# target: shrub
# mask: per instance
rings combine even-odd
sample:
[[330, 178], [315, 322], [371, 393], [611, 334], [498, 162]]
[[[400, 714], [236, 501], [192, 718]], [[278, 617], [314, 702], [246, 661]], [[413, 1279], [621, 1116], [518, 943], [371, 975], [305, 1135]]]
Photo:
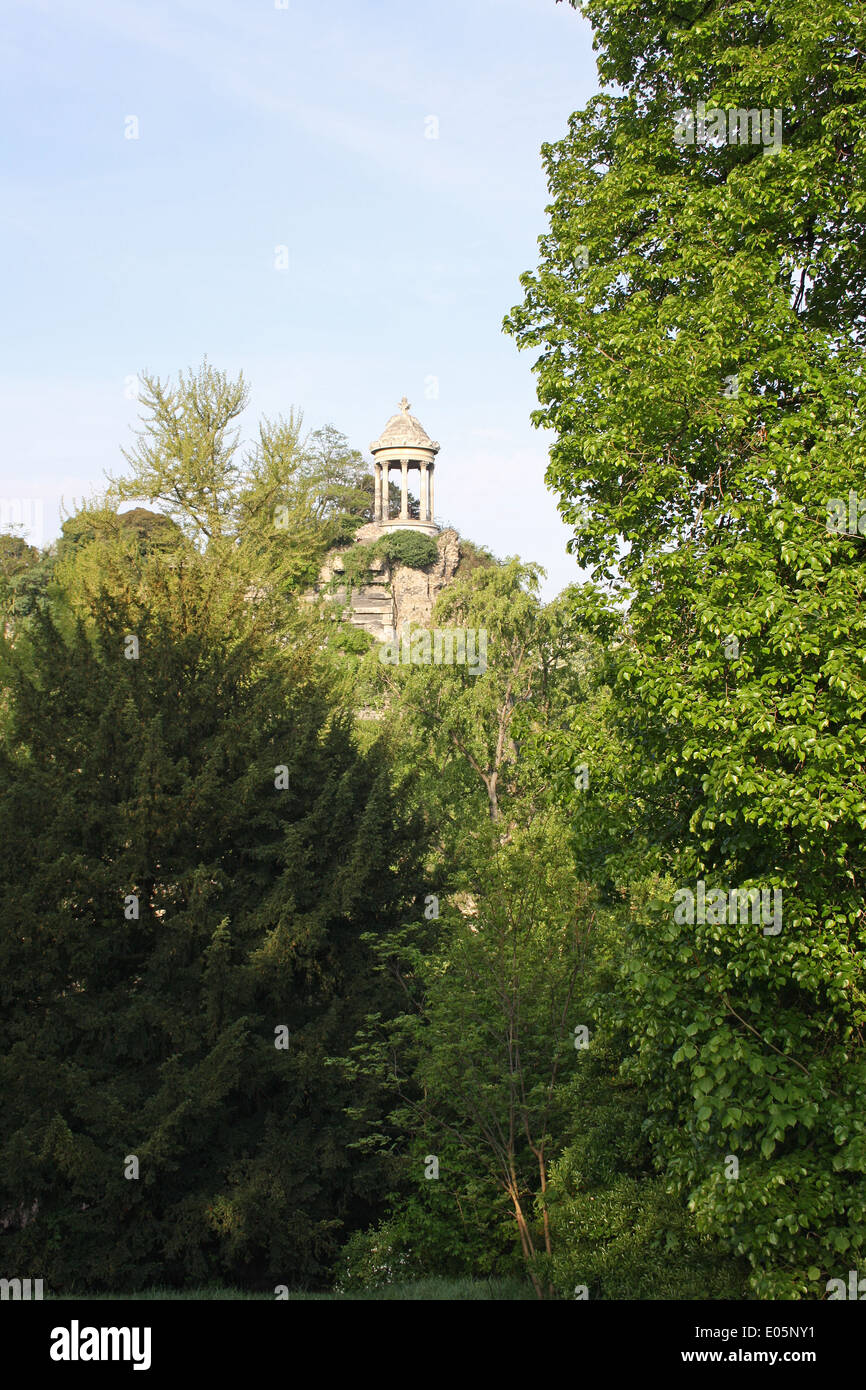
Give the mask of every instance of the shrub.
[[425, 569], [438, 558], [438, 548], [436, 542], [430, 537], [422, 533], [408, 530], [384, 535], [376, 544], [375, 550], [393, 564], [401, 564], [410, 568]]
[[460, 577], [464, 577], [479, 568], [487, 568], [496, 563], [495, 558], [487, 547], [477, 545], [461, 537], [459, 541], [459, 560], [456, 574]]

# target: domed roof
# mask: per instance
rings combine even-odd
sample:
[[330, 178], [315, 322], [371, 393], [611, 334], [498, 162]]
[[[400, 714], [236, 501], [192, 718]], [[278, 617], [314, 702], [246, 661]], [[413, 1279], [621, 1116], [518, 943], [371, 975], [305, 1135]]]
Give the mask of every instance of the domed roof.
[[409, 403], [405, 394], [400, 403], [400, 411], [390, 418], [378, 439], [372, 442], [370, 446], [371, 452], [393, 448], [420, 448], [437, 453], [440, 445], [429, 437], [417, 418], [409, 413]]

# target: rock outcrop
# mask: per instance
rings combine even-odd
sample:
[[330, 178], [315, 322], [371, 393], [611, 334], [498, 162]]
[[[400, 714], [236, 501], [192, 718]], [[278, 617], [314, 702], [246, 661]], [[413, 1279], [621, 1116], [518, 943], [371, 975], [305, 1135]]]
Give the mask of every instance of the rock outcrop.
[[[353, 585], [347, 603], [347, 585], [339, 583], [339, 576], [345, 573], [347, 552], [334, 551], [327, 556], [320, 573], [316, 593], [344, 606], [344, 618], [382, 642], [394, 630], [401, 632], [405, 626], [431, 626], [433, 606], [440, 593], [454, 578], [460, 560], [459, 539], [454, 529], [446, 529], [436, 537], [438, 557], [428, 568], [421, 570], [375, 558], [371, 561], [370, 570], [363, 583]], [[356, 537], [360, 543], [377, 539], [383, 528], [370, 524], [361, 528]]]

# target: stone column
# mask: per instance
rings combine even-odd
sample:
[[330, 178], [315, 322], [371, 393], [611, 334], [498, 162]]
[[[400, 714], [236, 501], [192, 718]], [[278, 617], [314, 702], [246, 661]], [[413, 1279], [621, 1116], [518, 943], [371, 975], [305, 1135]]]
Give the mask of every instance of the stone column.
[[389, 509], [389, 485], [390, 465], [383, 462], [380, 466], [380, 510], [378, 518], [382, 522], [388, 521]]
[[373, 522], [379, 522], [381, 515], [381, 468], [379, 464], [375, 462], [374, 467], [374, 492], [373, 515]]
[[400, 460], [402, 473], [401, 511], [400, 514], [401, 520], [408, 520], [408, 459], [405, 458]]
[[429, 480], [428, 467], [426, 461], [422, 461], [419, 466], [420, 471], [419, 484], [419, 517], [421, 521], [429, 521]]
[[434, 505], [434, 487], [435, 467], [432, 461], [429, 467], [429, 519], [432, 524], [435, 520]]

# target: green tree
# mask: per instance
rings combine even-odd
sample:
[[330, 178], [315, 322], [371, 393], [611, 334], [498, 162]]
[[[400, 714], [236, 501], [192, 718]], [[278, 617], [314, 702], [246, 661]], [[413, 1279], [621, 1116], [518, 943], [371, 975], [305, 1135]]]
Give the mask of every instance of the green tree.
[[[425, 946], [408, 930], [377, 947], [385, 968], [403, 984], [409, 1008], [389, 1026], [374, 1018], [366, 1047], [358, 1045], [359, 1074], [386, 1074], [399, 1102], [390, 1118], [390, 1134], [409, 1135], [402, 1166], [409, 1192], [372, 1240], [373, 1246], [387, 1249], [392, 1265], [418, 1274], [450, 1272], [485, 1271], [511, 1272], [515, 1242], [539, 1298], [546, 1289], [539, 1258], [551, 1255], [554, 1241], [547, 1201], [550, 1158], [562, 1151], [567, 1124], [570, 1073], [576, 1058], [575, 1028], [586, 1028], [576, 989], [586, 960], [593, 919], [587, 893], [577, 885], [561, 825], [551, 813], [503, 841], [488, 823], [477, 838], [475, 861], [463, 869], [470, 888], [443, 901], [435, 942]], [[506, 1216], [513, 1222], [511, 1242], [503, 1242]], [[474, 1236], [483, 1235], [483, 1253], [477, 1249]]]
[[372, 473], [359, 451], [350, 448], [346, 436], [330, 424], [311, 433], [304, 445], [304, 474], [314, 491], [316, 516], [336, 523], [335, 541], [351, 537], [358, 525], [372, 519], [374, 486]]
[[217, 540], [234, 532], [237, 524], [238, 491], [241, 475], [238, 453], [239, 429], [236, 423], [249, 401], [249, 390], [241, 374], [232, 382], [225, 373], [211, 367], [206, 360], [198, 371], [181, 372], [176, 387], [146, 372], [141, 375], [142, 428], [137, 432], [137, 443], [123, 454], [133, 471], [130, 476], [113, 479], [114, 492], [121, 500], [144, 497], [161, 503], [196, 540]]
[[516, 704], [529, 693], [535, 669], [534, 645], [537, 639], [540, 605], [537, 595], [541, 569], [514, 559], [503, 565], [484, 567], [456, 580], [441, 593], [433, 612], [433, 623], [445, 632], [471, 629], [473, 646], [467, 640], [464, 662], [456, 661], [456, 645], [450, 659], [435, 663], [430, 634], [418, 627], [408, 643], [409, 662], [405, 662], [407, 643], [400, 645], [397, 665], [383, 664], [381, 651], [369, 659], [403, 720], [406, 754], [424, 774], [428, 791], [448, 822], [448, 805], [460, 804], [471, 818], [470, 805], [485, 807], [491, 820], [501, 820], [504, 779], [515, 770], [515, 752], [511, 731]]
[[275, 640], [256, 606], [230, 590], [221, 608], [212, 600], [220, 577], [173, 554], [143, 554], [127, 530], [128, 556], [90, 596], [88, 621], [62, 609], [40, 612], [1, 659], [8, 714], [0, 754], [0, 1055], [0, 1203], [10, 1266], [40, 1276], [54, 1293], [221, 1280], [254, 1287], [325, 1282], [345, 1236], [380, 1212], [384, 1185], [378, 1156], [349, 1151], [359, 1127], [345, 1113], [350, 1102], [377, 1109], [375, 1081], [349, 1085], [337, 1066], [366, 1014], [396, 1012], [396, 990], [377, 973], [370, 944], [397, 927], [419, 892], [419, 828], [404, 816], [383, 745], [358, 753], [347, 717], [334, 706], [312, 642]]
[[0, 613], [3, 628], [9, 635], [48, 598], [55, 558], [49, 547], [41, 552], [37, 547], [29, 545], [22, 537], [11, 533], [2, 533], [0, 537]]
[[236, 574], [284, 602], [287, 594], [308, 586], [315, 578], [325, 552], [332, 546], [347, 541], [372, 512], [372, 479], [367, 481], [361, 454], [349, 448], [346, 438], [330, 424], [303, 438], [301, 413], [291, 410], [287, 418], [263, 419], [249, 448], [240, 448], [240, 420], [250, 398], [242, 372], [234, 381], [205, 361], [197, 371], [180, 372], [176, 385], [144, 372], [141, 377], [142, 426], [132, 447], [123, 452], [131, 471], [112, 479], [106, 502], [111, 512], [122, 501], [145, 498], [159, 503], [197, 549], [217, 554], [226, 573]]
[[[524, 277], [525, 301], [506, 322], [520, 345], [538, 349], [538, 422], [557, 432], [548, 476], [575, 531], [572, 548], [599, 580], [612, 579], [631, 599], [618, 665], [616, 729], [627, 756], [610, 805], [629, 805], [631, 829], [607, 855], [608, 871], [619, 883], [656, 887], [634, 900], [637, 958], [622, 1008], [637, 1048], [637, 1073], [649, 1090], [655, 1153], [690, 1196], [699, 1226], [751, 1260], [753, 1291], [771, 1297], [814, 1296], [864, 1251], [866, 1124], [862, 1117], [866, 983], [863, 967], [864, 693], [863, 542], [857, 523], [837, 529], [838, 501], [862, 488], [866, 452], [861, 399], [865, 242], [862, 137], [865, 88], [863, 14], [838, 0], [821, 0], [807, 15], [795, 0], [713, 7], [664, 3], [640, 9], [617, 0], [584, 6], [595, 25], [604, 93], [571, 118], [568, 136], [543, 150], [553, 202], [538, 271]], [[676, 922], [672, 895], [700, 879], [710, 888], [779, 890], [784, 903], [781, 932], [740, 920]], [[782, 111], [782, 147], [674, 138], [701, 101], [708, 111]], [[728, 1177], [726, 1155], [738, 1157], [739, 1178]]]

